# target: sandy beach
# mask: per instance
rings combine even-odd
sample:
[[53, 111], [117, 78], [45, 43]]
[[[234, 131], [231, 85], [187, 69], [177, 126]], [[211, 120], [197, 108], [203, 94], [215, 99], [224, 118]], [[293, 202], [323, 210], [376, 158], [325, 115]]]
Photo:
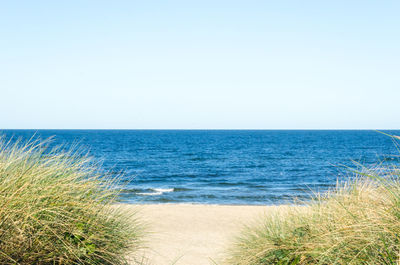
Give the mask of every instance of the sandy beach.
[[210, 205], [172, 204], [151, 204], [147, 205], [128, 205], [126, 206], [140, 211], [139, 214], [148, 225], [148, 230], [152, 233], [147, 238], [147, 249], [141, 252], [141, 256], [145, 256], [146, 264], [161, 265], [195, 265], [222, 264], [227, 248], [232, 241], [231, 241], [243, 227], [244, 224], [248, 224], [264, 215], [288, 206], [244, 206]]

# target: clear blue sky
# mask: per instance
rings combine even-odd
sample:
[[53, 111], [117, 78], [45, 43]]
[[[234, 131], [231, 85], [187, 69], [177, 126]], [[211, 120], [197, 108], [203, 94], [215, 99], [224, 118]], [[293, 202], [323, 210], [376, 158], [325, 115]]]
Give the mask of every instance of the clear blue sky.
[[70, 1], [2, 1], [0, 8], [0, 128], [139, 128], [286, 129], [395, 129], [400, 127], [400, 1], [203, 1]]

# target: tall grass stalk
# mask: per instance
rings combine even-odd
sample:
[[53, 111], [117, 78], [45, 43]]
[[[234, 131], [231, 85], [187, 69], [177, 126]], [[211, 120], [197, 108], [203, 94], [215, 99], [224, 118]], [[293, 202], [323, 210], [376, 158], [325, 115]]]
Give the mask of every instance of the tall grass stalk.
[[323, 195], [318, 195], [307, 207], [293, 207], [285, 212], [267, 216], [260, 222], [244, 230], [232, 249], [228, 264], [245, 265], [256, 265], [279, 264], [284, 265], [307, 264], [400, 264], [400, 192], [399, 171], [396, 167], [382, 166], [378, 168], [367, 169], [357, 172], [355, 177], [343, 184], [339, 184], [335, 190]]
[[124, 211], [114, 205], [119, 191], [114, 188], [117, 179], [102, 175], [97, 167], [87, 156], [75, 151], [63, 151], [59, 148], [50, 148], [48, 142], [31, 141], [25, 144], [20, 141], [15, 143], [7, 142], [3, 138], [0, 142], [0, 264], [127, 264], [127, 255], [139, 247], [142, 230], [133, 213]]

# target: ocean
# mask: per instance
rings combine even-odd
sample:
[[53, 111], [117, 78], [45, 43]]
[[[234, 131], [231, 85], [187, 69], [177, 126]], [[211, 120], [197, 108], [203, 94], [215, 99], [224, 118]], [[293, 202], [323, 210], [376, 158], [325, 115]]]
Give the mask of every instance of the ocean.
[[[102, 169], [113, 174], [123, 173], [123, 189], [119, 200], [128, 203], [183, 203], [256, 205], [263, 204], [282, 204], [291, 203], [296, 200], [307, 201], [316, 192], [324, 192], [335, 186], [337, 181], [342, 181], [352, 176], [347, 167], [357, 167], [357, 163], [369, 166], [378, 162], [399, 164], [399, 153], [391, 138], [375, 131], [353, 130], [219, 130], [1, 130], [0, 135], [13, 140], [20, 138], [27, 140], [33, 136], [42, 139], [54, 136], [54, 144], [63, 144], [67, 146], [78, 145], [88, 150], [90, 155], [100, 162]], [[390, 134], [400, 135], [400, 131], [384, 131]]]

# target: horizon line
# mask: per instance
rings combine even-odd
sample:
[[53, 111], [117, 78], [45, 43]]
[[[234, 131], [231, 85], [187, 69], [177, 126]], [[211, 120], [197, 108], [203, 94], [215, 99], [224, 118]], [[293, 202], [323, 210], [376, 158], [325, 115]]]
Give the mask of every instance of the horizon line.
[[371, 131], [394, 130], [400, 130], [400, 128], [395, 129], [395, 128], [351, 128], [260, 128], [200, 128], [0, 128], [0, 132], [2, 130], [124, 130], [128, 131], [130, 130], [135, 131], [133, 130], [140, 131], [293, 131], [297, 130], [306, 131], [315, 131], [317, 130], [322, 131], [337, 130], [348, 131], [352, 130], [365, 131]]

